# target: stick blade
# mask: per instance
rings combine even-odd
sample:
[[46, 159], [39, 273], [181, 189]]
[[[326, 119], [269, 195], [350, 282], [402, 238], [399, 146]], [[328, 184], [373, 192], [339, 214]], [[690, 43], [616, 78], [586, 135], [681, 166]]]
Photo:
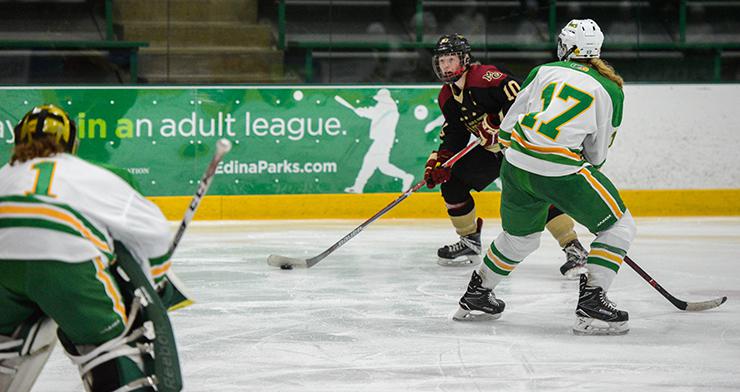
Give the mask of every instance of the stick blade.
[[285, 265], [289, 265], [292, 267], [304, 268], [308, 268], [307, 260], [277, 255], [269, 255], [267, 259], [267, 263], [272, 266], [280, 268]]
[[701, 311], [711, 309], [718, 307], [727, 301], [727, 297], [723, 295], [723, 297], [701, 302], [687, 302], [684, 310], [689, 311]]

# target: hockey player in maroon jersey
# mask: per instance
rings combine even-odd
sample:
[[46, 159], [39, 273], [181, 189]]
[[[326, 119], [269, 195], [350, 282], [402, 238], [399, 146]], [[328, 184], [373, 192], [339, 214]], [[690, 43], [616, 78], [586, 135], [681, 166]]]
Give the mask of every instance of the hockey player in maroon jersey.
[[[437, 77], [445, 83], [439, 93], [438, 102], [445, 119], [440, 135], [441, 143], [438, 149], [432, 152], [425, 166], [424, 177], [430, 189], [441, 183], [441, 193], [451, 220], [460, 240], [453, 244], [444, 246], [438, 250], [439, 265], [461, 265], [481, 262], [481, 237], [482, 219], [477, 217], [471, 190], [481, 191], [498, 178], [502, 157], [501, 146], [498, 142], [498, 130], [500, 121], [514, 101], [520, 88], [521, 80], [493, 65], [483, 65], [472, 60], [470, 43], [463, 35], [451, 34], [440, 37], [434, 49], [433, 66]], [[573, 220], [555, 208], [551, 206], [546, 226], [566, 253], [566, 262], [560, 269], [562, 274], [569, 278], [576, 278], [585, 271], [586, 252], [578, 240], [574, 228]], [[441, 167], [444, 162], [467, 145], [472, 134], [480, 139], [480, 144], [454, 165], [452, 169]]]

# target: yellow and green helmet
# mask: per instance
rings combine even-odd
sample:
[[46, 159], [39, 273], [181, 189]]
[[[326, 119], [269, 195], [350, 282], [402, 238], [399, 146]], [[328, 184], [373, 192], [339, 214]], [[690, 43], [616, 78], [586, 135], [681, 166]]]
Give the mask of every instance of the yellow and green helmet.
[[63, 145], [65, 151], [72, 154], [76, 153], [78, 143], [76, 127], [74, 121], [72, 121], [64, 110], [52, 104], [45, 104], [35, 107], [24, 116], [14, 129], [15, 143], [16, 146], [29, 143], [42, 138], [53, 138], [57, 144]]

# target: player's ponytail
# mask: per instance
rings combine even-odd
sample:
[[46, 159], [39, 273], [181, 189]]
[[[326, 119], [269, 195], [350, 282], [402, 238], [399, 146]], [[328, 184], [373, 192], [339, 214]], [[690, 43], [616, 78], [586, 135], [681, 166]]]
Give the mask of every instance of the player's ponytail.
[[614, 70], [614, 68], [605, 61], [599, 58], [591, 58], [587, 60], [593, 68], [597, 70], [600, 74], [616, 83], [620, 88], [623, 88], [624, 81], [622, 77]]

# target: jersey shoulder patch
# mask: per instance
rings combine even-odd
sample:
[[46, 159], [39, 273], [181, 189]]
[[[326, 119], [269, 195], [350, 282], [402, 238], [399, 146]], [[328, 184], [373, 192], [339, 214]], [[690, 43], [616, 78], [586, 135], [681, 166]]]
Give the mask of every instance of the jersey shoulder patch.
[[490, 65], [472, 65], [467, 76], [467, 81], [468, 87], [497, 87], [508, 75], [500, 70], [496, 66]]

